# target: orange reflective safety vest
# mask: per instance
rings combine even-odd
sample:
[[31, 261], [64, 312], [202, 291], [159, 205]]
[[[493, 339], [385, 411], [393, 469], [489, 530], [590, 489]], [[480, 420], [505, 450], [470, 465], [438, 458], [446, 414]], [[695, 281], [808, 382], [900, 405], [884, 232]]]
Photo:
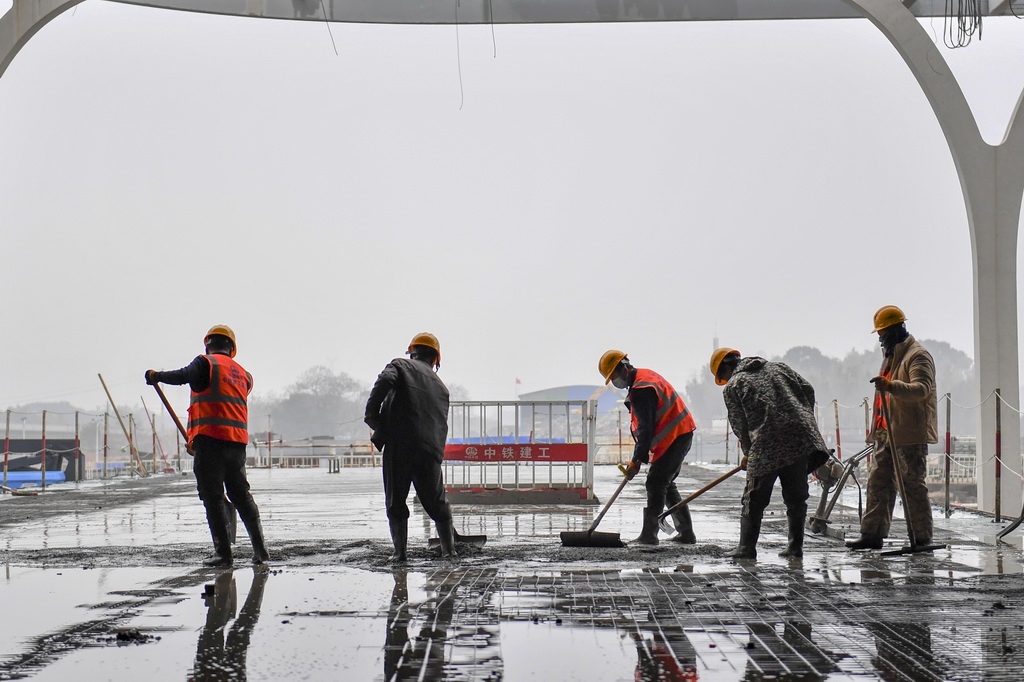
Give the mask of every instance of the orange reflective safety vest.
[[[886, 400], [885, 407], [888, 407], [888, 397], [883, 395], [882, 391], [876, 391], [874, 405], [875, 416], [874, 429], [877, 431], [887, 431], [888, 429], [883, 410], [883, 400]], [[886, 379], [890, 378], [892, 374], [891, 368], [880, 375]]]
[[[655, 462], [679, 436], [695, 431], [696, 427], [695, 421], [683, 400], [668, 381], [656, 372], [646, 369], [637, 369], [635, 379], [631, 389], [653, 388], [657, 396], [656, 420], [651, 445], [651, 463]], [[631, 417], [631, 427], [634, 434], [638, 429], [638, 420], [634, 413]]]
[[187, 435], [190, 443], [199, 434], [223, 440], [244, 443], [248, 443], [247, 418], [247, 397], [253, 386], [252, 376], [229, 356], [220, 354], [207, 354], [206, 358], [210, 364], [210, 386], [201, 393], [192, 392], [190, 402]]

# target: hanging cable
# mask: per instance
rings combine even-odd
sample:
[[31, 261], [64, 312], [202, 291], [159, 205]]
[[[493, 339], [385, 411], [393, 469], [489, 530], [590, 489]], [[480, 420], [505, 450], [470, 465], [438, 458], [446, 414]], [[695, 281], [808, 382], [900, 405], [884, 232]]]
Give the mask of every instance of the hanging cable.
[[[949, 48], [962, 48], [969, 44], [976, 34], [980, 41], [982, 34], [982, 13], [981, 0], [945, 0], [944, 35], [944, 43]], [[954, 2], [956, 6], [954, 11]]]
[[338, 56], [338, 51], [336, 45], [327, 15], [323, 0], [320, 0], [321, 8], [323, 12], [325, 25], [327, 26], [328, 31], [336, 56]]

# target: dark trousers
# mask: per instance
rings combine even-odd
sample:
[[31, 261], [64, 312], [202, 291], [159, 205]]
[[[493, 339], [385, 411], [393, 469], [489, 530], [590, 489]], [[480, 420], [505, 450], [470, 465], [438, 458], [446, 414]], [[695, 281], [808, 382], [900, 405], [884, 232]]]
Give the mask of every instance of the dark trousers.
[[386, 511], [389, 521], [400, 521], [408, 519], [409, 511], [406, 500], [411, 486], [415, 487], [419, 501], [430, 518], [441, 524], [450, 522], [452, 517], [450, 507], [446, 497], [441, 464], [432, 453], [424, 453], [387, 444], [383, 456], [383, 479], [385, 494]]
[[194, 457], [193, 472], [196, 478], [198, 494], [204, 505], [211, 534], [221, 542], [223, 536], [224, 544], [220, 547], [231, 547], [227, 539], [228, 509], [224, 501], [225, 491], [247, 529], [254, 528], [260, 519], [258, 508], [250, 492], [250, 486], [245, 473], [246, 444], [223, 440], [200, 435], [193, 440]]
[[781, 482], [783, 499], [787, 508], [787, 517], [792, 518], [802, 518], [806, 516], [807, 504], [809, 493], [807, 468], [808, 464], [807, 457], [802, 457], [798, 460], [774, 472], [753, 476], [748, 475], [742, 501], [742, 511], [741, 516], [756, 521], [760, 521], [766, 508], [769, 504], [776, 479]]
[[678, 437], [661, 456], [649, 466], [646, 479], [645, 486], [647, 493], [647, 508], [649, 514], [660, 514], [666, 507], [666, 503], [670, 506], [680, 502], [682, 498], [676, 486], [675, 481], [680, 472], [682, 464], [692, 444], [693, 432]]

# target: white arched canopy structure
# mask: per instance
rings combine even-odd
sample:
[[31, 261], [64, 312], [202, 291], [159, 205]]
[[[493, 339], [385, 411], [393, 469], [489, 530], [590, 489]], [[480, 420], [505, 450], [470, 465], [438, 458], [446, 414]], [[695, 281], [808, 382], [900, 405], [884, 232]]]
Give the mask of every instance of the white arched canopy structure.
[[[1000, 145], [986, 144], [959, 84], [917, 18], [944, 16], [949, 0], [634, 0], [561, 0], [557, 2], [530, 0], [420, 0], [414, 3], [372, 0], [112, 0], [135, 5], [224, 15], [292, 20], [402, 24], [555, 23], [867, 18], [877, 26], [899, 52], [923, 89], [949, 145], [963, 191], [971, 236], [974, 291], [974, 351], [980, 398], [988, 397], [997, 387], [1007, 404], [1019, 407], [1017, 304], [1017, 239], [1024, 185], [1024, 123], [1020, 97]], [[13, 6], [0, 20], [0, 77], [25, 43], [50, 20], [83, 0], [13, 0]], [[1002, 459], [1016, 469], [1021, 467], [1019, 418], [1002, 419]], [[982, 410], [977, 449], [980, 463], [989, 460], [996, 450], [994, 411]], [[1001, 479], [1002, 512], [1015, 514], [1022, 501], [1022, 481], [1015, 476]], [[989, 467], [979, 467], [978, 507], [990, 511], [995, 507], [996, 483]], [[1024, 0], [979, 0], [982, 16], [1024, 14]], [[954, 10], [964, 0], [951, 0]]]

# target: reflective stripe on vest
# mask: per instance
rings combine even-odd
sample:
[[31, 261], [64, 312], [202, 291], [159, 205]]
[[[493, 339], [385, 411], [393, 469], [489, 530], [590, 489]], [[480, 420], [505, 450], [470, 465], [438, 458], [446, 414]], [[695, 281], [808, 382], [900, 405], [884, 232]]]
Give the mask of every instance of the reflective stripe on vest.
[[205, 355], [210, 364], [210, 384], [206, 391], [191, 394], [187, 435], [190, 443], [198, 434], [229, 441], [248, 443], [247, 418], [247, 396], [252, 386], [252, 378], [237, 362], [224, 354]]
[[660, 375], [648, 369], [637, 369], [637, 374], [631, 389], [653, 388], [657, 396], [657, 406], [655, 415], [656, 423], [651, 444], [651, 462], [656, 461], [678, 437], [696, 430], [696, 424], [685, 403], [672, 386]]

